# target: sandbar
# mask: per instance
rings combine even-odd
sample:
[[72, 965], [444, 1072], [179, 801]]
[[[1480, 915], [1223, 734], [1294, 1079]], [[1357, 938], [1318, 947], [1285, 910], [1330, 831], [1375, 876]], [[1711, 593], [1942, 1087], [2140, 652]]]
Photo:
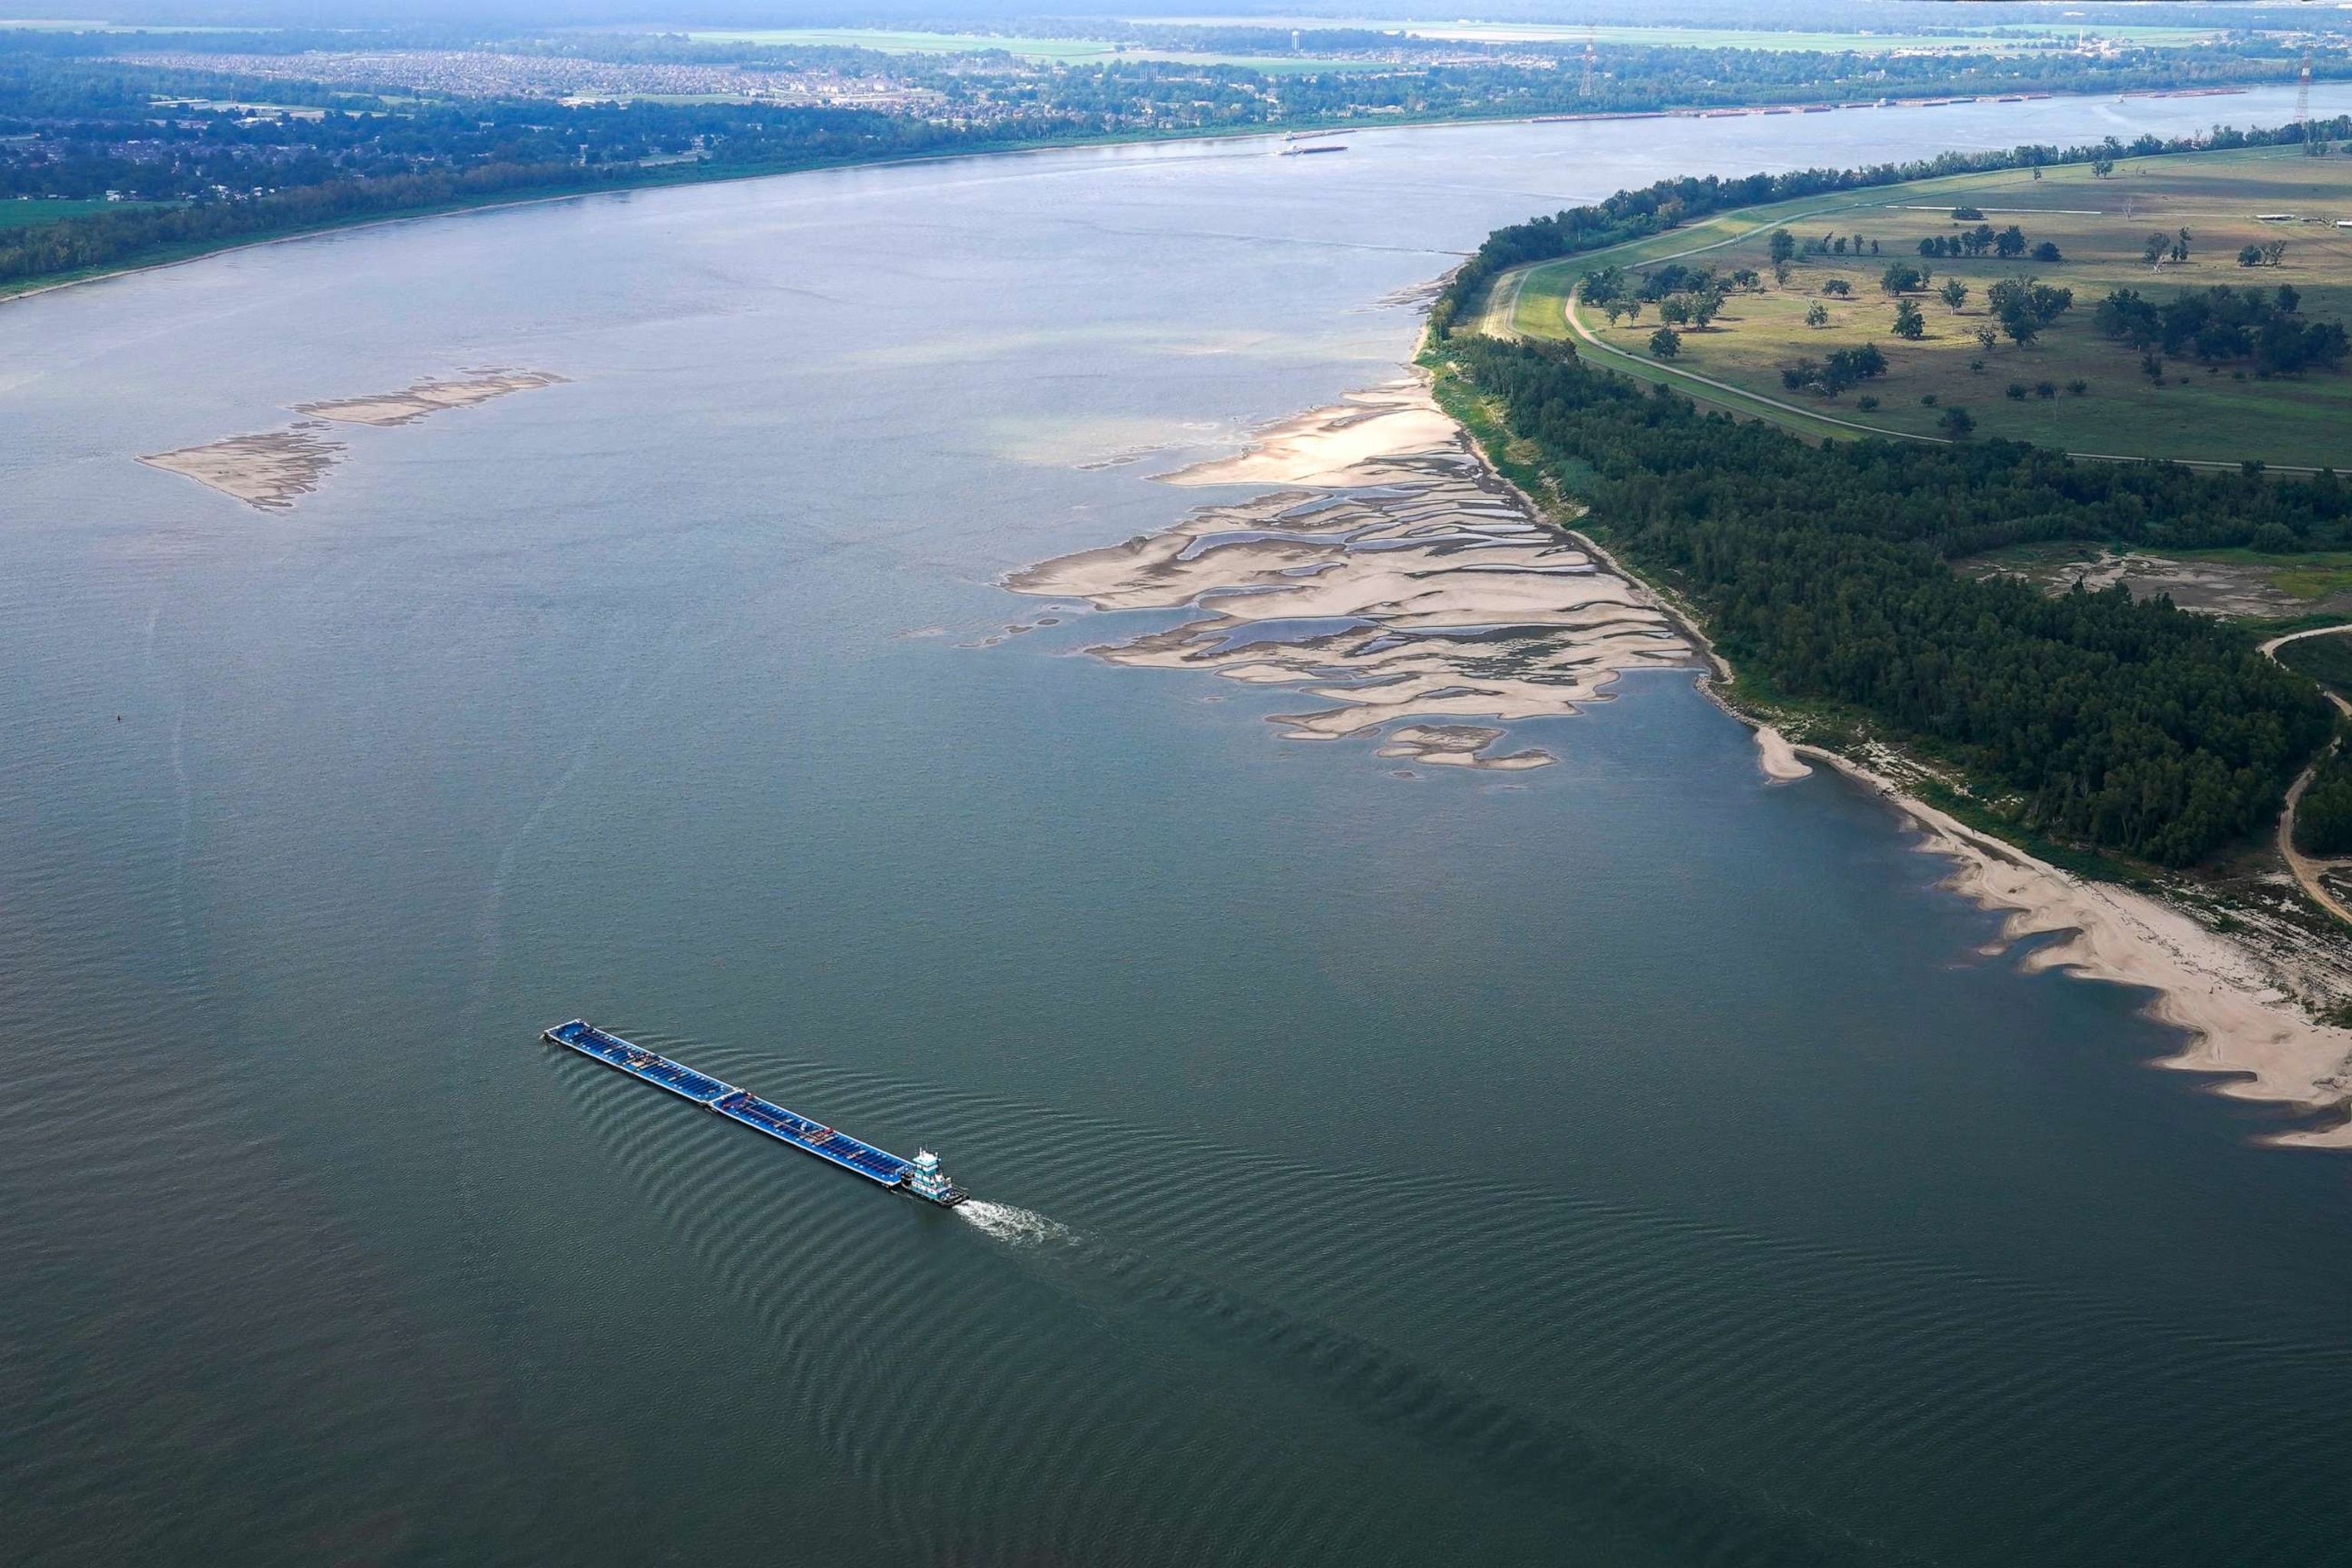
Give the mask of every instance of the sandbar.
[[1496, 478], [1418, 376], [1371, 389], [1270, 427], [1245, 452], [1161, 476], [1173, 484], [1279, 486], [1242, 500], [1201, 507], [1165, 531], [1043, 563], [1010, 575], [1005, 585], [1025, 595], [1082, 598], [1099, 611], [1183, 609], [1196, 613], [1183, 623], [1090, 650], [1124, 667], [1201, 669], [1247, 683], [1293, 688], [1328, 706], [1275, 716], [1287, 739], [1332, 740], [1389, 730], [1376, 755], [1485, 769], [1526, 769], [1554, 760], [1539, 749], [1495, 753], [1504, 731], [1464, 722], [1559, 717], [1598, 700], [1624, 669], [1686, 665], [1692, 649], [1653, 595], [1537, 517], [1518, 492]]
[[383, 427], [409, 425], [442, 410], [470, 406], [518, 392], [562, 383], [566, 378], [545, 372], [503, 371], [484, 373], [464, 379], [419, 381], [403, 391], [299, 405], [292, 411], [318, 418]]
[[179, 474], [264, 510], [290, 510], [297, 498], [314, 489], [320, 477], [343, 457], [344, 447], [318, 434], [322, 426], [308, 420], [285, 430], [236, 437], [197, 447], [139, 457], [143, 465]]

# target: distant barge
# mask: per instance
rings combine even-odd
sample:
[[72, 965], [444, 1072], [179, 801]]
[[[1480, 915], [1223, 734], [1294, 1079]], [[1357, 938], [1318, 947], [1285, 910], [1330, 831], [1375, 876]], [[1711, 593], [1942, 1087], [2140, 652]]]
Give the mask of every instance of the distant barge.
[[925, 1149], [910, 1161], [881, 1150], [613, 1035], [581, 1018], [545, 1029], [542, 1037], [550, 1043], [563, 1046], [679, 1096], [883, 1186], [947, 1207], [960, 1205], [969, 1196], [942, 1173], [936, 1154]]

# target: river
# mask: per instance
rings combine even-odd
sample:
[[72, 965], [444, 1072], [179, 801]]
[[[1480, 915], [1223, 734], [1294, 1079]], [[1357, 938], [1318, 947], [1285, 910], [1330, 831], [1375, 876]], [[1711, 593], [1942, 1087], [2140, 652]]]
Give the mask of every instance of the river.
[[[1202, 499], [1150, 476], [1234, 449], [1256, 426], [1395, 375], [1418, 328], [1410, 296], [1497, 225], [1671, 174], [1823, 165], [2285, 117], [2287, 93], [1363, 134], [1344, 156], [1276, 159], [1264, 142], [1069, 151], [565, 201], [278, 244], [0, 307], [0, 1003], [16, 1066], [0, 1121], [0, 1536], [27, 1563], [708, 1563], [850, 1555], [921, 1563], [1877, 1563], [2132, 1564], [2342, 1561], [2352, 1163], [2254, 1143], [2275, 1116], [2147, 1065], [2178, 1045], [2121, 990], [2025, 971], [1881, 805], [1831, 776], [1768, 785], [1745, 733], [1672, 672], [1636, 673], [1584, 713], [1514, 727], [1557, 766], [1398, 778], [1367, 742], [1282, 739], [1297, 694], [1101, 663], [1084, 649], [1156, 623], [1014, 597], [1006, 572], [1166, 526]], [[982, 1203], [951, 1215], [893, 1197], [537, 1041], [541, 1026], [580, 1014], [893, 1150], [931, 1145]], [[336, 426], [344, 458], [289, 510], [263, 513], [133, 458], [289, 424], [288, 407], [497, 366], [566, 379], [400, 426]]]

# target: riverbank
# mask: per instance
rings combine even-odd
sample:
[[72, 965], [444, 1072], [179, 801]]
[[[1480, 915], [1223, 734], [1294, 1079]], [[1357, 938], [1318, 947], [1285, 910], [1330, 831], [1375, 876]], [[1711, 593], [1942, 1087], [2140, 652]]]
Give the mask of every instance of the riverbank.
[[1671, 616], [1705, 659], [1700, 689], [1754, 734], [1759, 771], [1776, 782], [1793, 782], [1819, 763], [1877, 795], [1919, 830], [1918, 848], [1953, 863], [1948, 889], [2006, 918], [1993, 954], [2024, 950], [2020, 966], [2141, 988], [2149, 993], [2146, 1014], [2190, 1037], [2159, 1066], [2218, 1076], [2217, 1093], [2293, 1108], [2308, 1120], [2267, 1140], [2281, 1146], [2352, 1148], [2352, 1031], [2320, 1019], [2352, 994], [2352, 946], [2339, 931], [2323, 938], [2258, 898], [2215, 908], [2181, 881], [2153, 881], [2145, 889], [2079, 876], [1958, 819], [1921, 796], [1937, 780], [1933, 771], [1889, 748], [1864, 744], [1861, 757], [1785, 734], [1774, 712], [1759, 710], [1735, 696], [1737, 676], [1690, 610], [1568, 523], [1573, 503], [1555, 491], [1512, 445], [1510, 432], [1469, 386], [1453, 382], [1441, 363], [1433, 364], [1438, 400], [1456, 417], [1498, 481], [1517, 492], [1528, 510], [1625, 577]]

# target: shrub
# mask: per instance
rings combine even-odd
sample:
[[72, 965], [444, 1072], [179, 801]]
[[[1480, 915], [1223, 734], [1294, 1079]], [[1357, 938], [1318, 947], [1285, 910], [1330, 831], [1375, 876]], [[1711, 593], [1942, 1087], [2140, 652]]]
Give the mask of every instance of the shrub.
[[2005, 389], [2005, 394], [2010, 399], [2021, 401], [2027, 396], [2028, 387], [2022, 382], [2011, 382]]

